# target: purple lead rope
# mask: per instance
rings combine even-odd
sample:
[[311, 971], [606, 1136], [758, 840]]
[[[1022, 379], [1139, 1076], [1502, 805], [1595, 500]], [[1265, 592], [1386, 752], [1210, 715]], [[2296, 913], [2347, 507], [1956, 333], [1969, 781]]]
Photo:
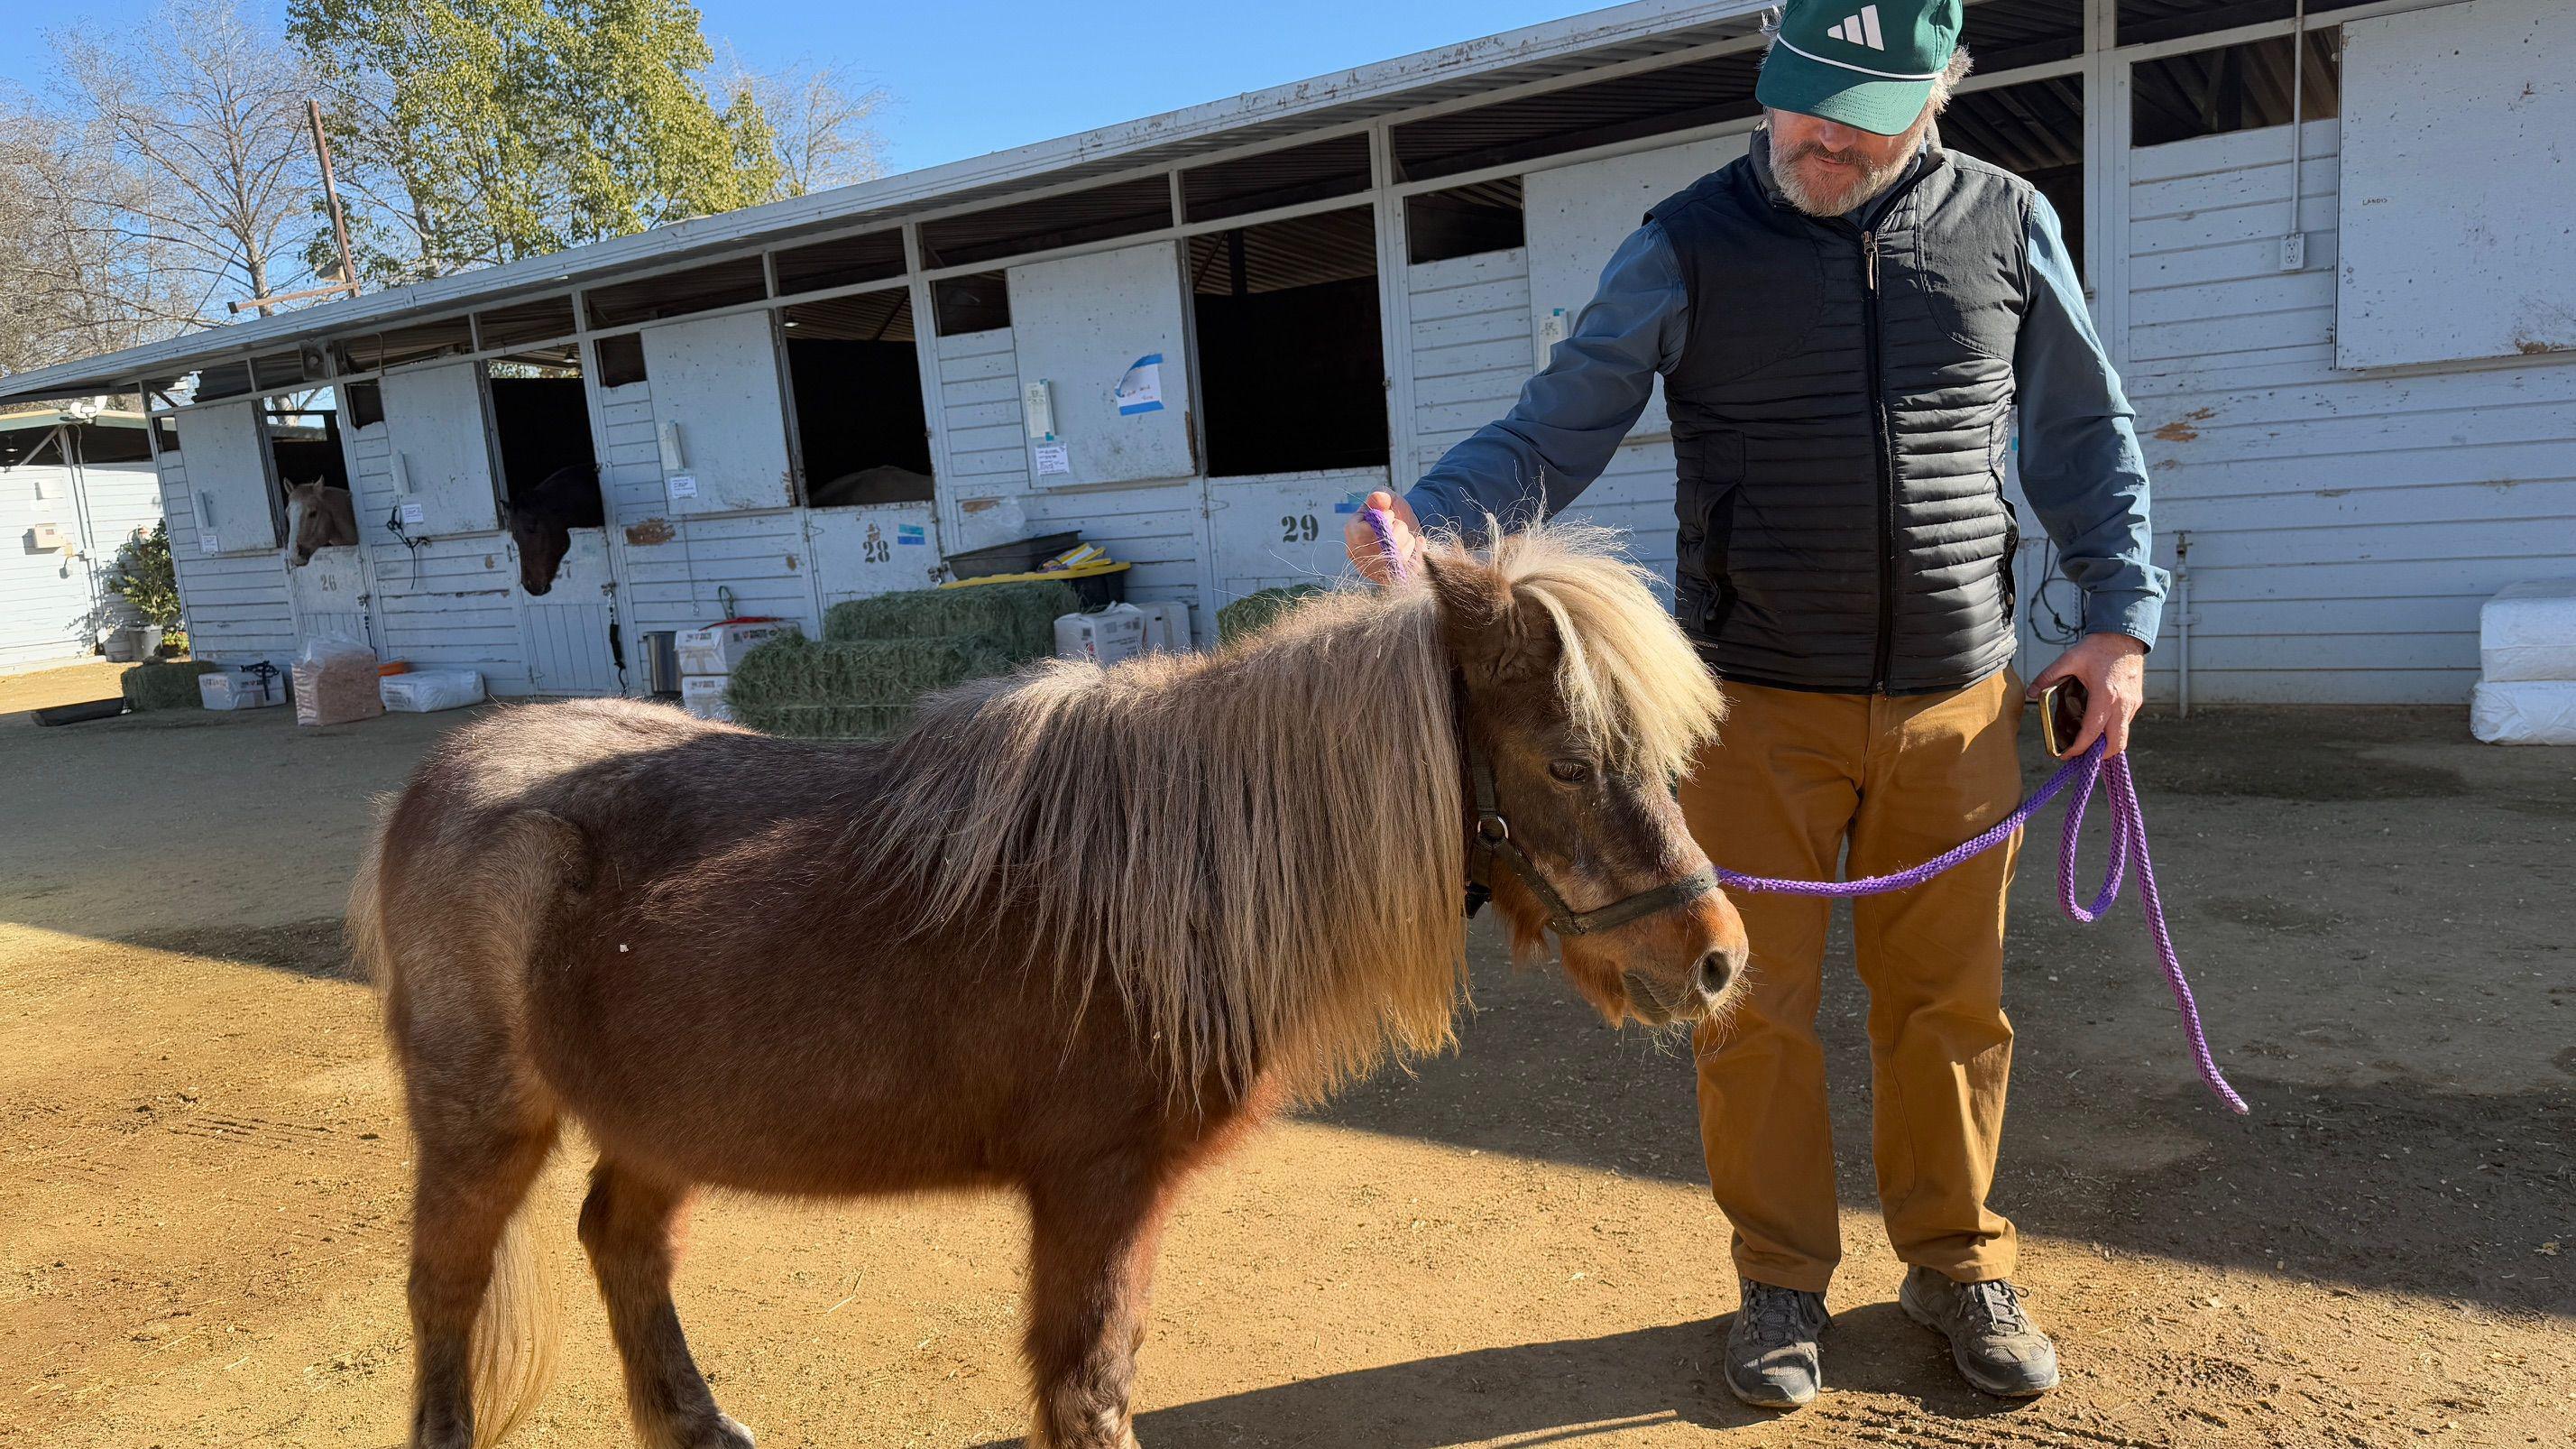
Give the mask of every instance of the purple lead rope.
[[[1972, 839], [1939, 856], [1899, 873], [1841, 881], [1806, 881], [1751, 876], [1713, 865], [1714, 874], [1727, 889], [1751, 893], [1836, 898], [1878, 895], [1914, 888], [2010, 839], [2071, 782], [2079, 786], [2062, 820], [2058, 888], [2060, 908], [2074, 921], [2090, 924], [2105, 914], [2118, 897], [2128, 865], [2134, 860], [2144, 912], [2159, 963], [2172, 991], [2199, 1074], [2208, 1087], [2238, 1115], [2251, 1110], [2223, 1076], [2212, 1056], [2197, 1007], [2171, 938], [2153, 868], [2140, 804], [2127, 755], [2107, 756], [2107, 740], [2098, 739], [2084, 755], [2064, 762], [2054, 775], [2004, 819]], [[2076, 864], [2083, 817], [2097, 784], [2107, 776], [2112, 807], [2110, 854], [2102, 887], [2088, 907], [2077, 902]], [[1398, 578], [1406, 571], [1385, 510], [1368, 508], [1362, 512]]]

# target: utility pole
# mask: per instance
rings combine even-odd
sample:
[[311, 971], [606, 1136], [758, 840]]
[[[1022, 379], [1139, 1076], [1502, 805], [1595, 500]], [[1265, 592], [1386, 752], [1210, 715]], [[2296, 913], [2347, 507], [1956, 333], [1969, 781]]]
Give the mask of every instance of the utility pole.
[[338, 197], [332, 161], [318, 100], [308, 97], [308, 123], [318, 157], [323, 188], [334, 229], [338, 261], [338, 279], [323, 286], [228, 303], [228, 310], [236, 315], [247, 309], [345, 292], [353, 297], [359, 293], [342, 206]]

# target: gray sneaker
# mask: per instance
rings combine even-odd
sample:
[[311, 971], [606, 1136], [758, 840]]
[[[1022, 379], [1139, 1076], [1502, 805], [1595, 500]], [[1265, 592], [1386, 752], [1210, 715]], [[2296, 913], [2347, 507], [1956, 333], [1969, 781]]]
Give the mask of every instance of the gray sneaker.
[[1956, 1366], [1971, 1385], [1987, 1393], [2007, 1398], [2029, 1398], [2056, 1387], [2059, 1377], [2053, 1344], [2030, 1320], [2021, 1305], [2022, 1292], [2005, 1279], [1960, 1284], [1932, 1269], [1910, 1267], [1900, 1289], [1899, 1304], [1913, 1321], [1943, 1334], [1949, 1341]]
[[1822, 1380], [1817, 1335], [1829, 1320], [1822, 1295], [1743, 1279], [1740, 1284], [1741, 1301], [1727, 1335], [1724, 1370], [1728, 1387], [1742, 1402], [1759, 1408], [1794, 1409], [1814, 1401]]

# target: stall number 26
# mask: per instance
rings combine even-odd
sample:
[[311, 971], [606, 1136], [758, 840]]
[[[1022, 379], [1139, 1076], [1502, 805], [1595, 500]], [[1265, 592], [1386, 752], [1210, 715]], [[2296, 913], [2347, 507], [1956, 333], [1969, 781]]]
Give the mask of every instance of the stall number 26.
[[1292, 543], [1317, 541], [1320, 532], [1318, 519], [1313, 513], [1283, 516], [1280, 522], [1282, 529], [1282, 542]]

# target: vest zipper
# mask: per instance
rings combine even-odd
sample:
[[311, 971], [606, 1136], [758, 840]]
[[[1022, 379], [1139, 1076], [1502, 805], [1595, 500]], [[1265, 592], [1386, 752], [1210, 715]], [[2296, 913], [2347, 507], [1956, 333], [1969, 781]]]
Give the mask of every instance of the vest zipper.
[[1896, 561], [1895, 520], [1896, 505], [1892, 442], [1884, 393], [1879, 310], [1879, 235], [1874, 227], [1861, 233], [1865, 262], [1865, 334], [1868, 381], [1879, 474], [1879, 604], [1871, 688], [1873, 693], [1884, 693], [1888, 690], [1895, 622]]

